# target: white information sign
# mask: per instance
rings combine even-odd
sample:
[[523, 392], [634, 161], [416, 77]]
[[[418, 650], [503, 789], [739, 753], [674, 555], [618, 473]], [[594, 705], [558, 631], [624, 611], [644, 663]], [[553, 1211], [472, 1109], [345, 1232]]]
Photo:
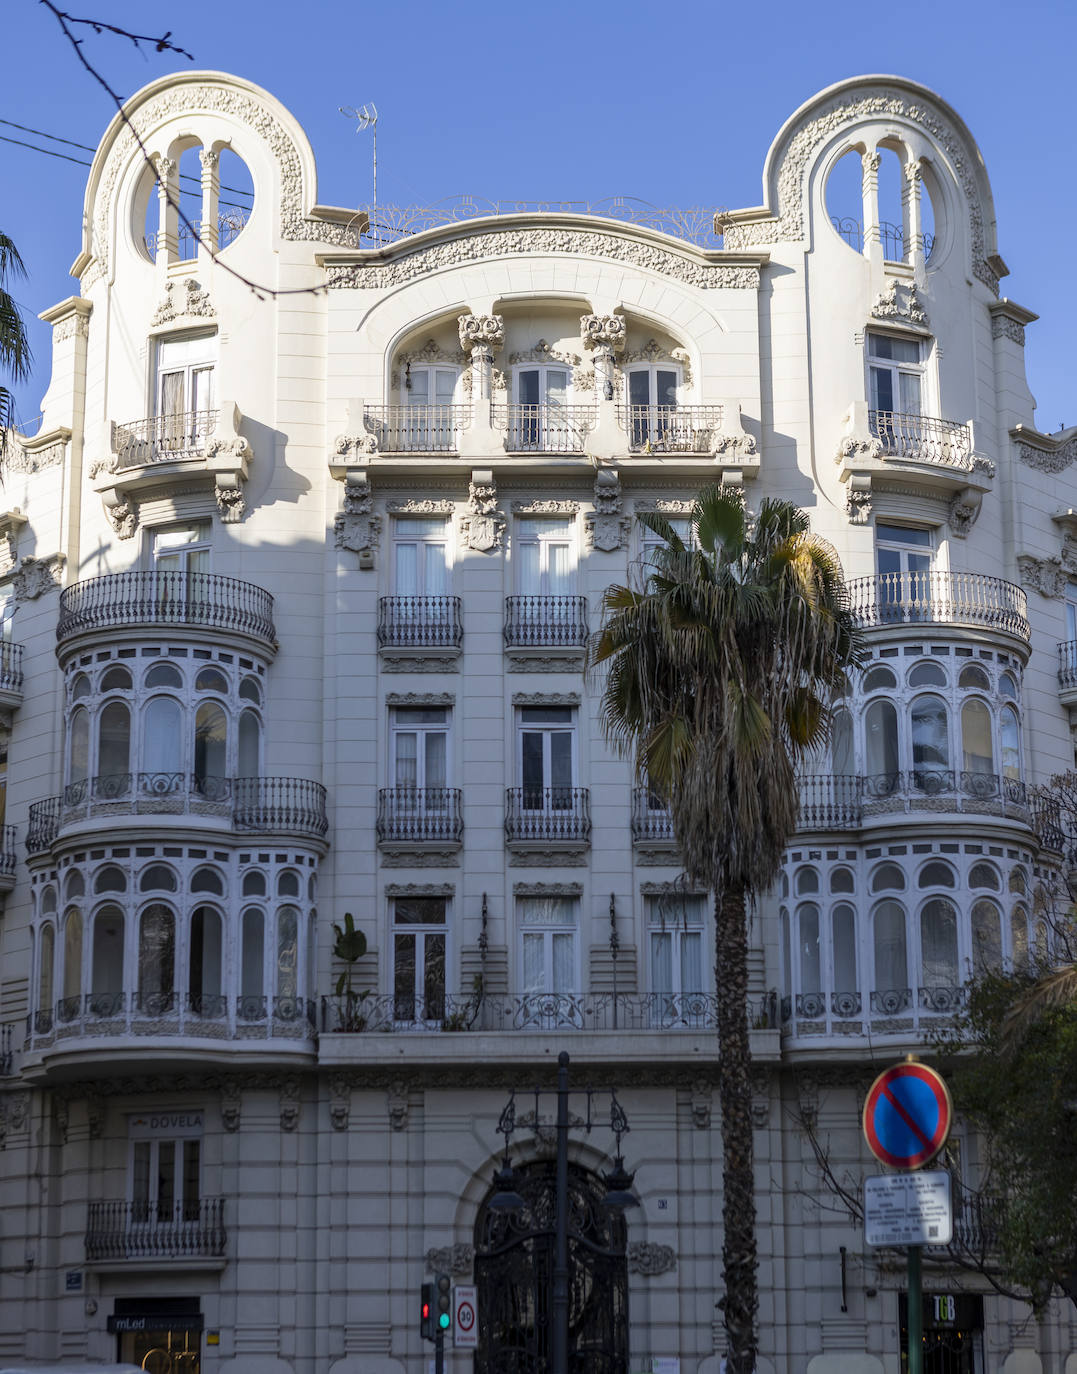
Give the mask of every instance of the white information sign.
[[947, 1245], [952, 1241], [953, 1227], [950, 1175], [945, 1169], [869, 1177], [865, 1179], [864, 1199], [865, 1241], [870, 1246]]
[[478, 1349], [477, 1303], [477, 1287], [473, 1285], [455, 1285], [453, 1290], [454, 1312], [454, 1347], [458, 1349]]

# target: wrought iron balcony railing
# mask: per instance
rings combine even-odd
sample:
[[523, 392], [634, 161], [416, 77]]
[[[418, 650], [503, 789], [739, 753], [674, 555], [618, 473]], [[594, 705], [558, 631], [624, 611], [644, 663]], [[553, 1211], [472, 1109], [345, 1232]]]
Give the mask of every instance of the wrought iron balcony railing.
[[809, 775], [798, 778], [799, 801], [798, 830], [830, 830], [859, 828], [861, 819], [861, 785], [859, 777], [852, 775]]
[[379, 790], [376, 828], [379, 841], [401, 843], [459, 842], [463, 831], [461, 790], [456, 788], [423, 788], [398, 786]]
[[311, 780], [286, 778], [224, 778], [177, 772], [139, 772], [96, 776], [68, 783], [61, 797], [31, 805], [27, 847], [32, 854], [51, 846], [59, 826], [88, 818], [94, 814], [209, 815], [226, 817], [236, 831], [270, 832], [277, 831], [324, 836], [328, 828], [325, 787]]
[[14, 693], [22, 693], [24, 680], [23, 665], [23, 645], [0, 639], [0, 692]]
[[219, 417], [216, 409], [183, 412], [150, 417], [116, 426], [114, 441], [118, 470], [203, 457], [208, 440], [214, 432]]
[[1077, 640], [1073, 641], [1063, 642], [1058, 643], [1058, 683], [1060, 688], [1067, 689], [1077, 688]]
[[511, 647], [582, 647], [586, 645], [589, 631], [586, 597], [572, 595], [523, 595], [506, 597], [505, 644]]
[[59, 999], [53, 1007], [35, 1009], [27, 1018], [27, 1043], [35, 1049], [75, 1039], [100, 1040], [113, 1037], [148, 1035], [249, 1041], [259, 1039], [307, 1039], [313, 1033], [316, 1015], [314, 1002], [303, 997], [250, 994], [235, 996], [205, 993], [183, 995], [172, 989], [161, 991], [121, 992], [101, 991]]
[[439, 404], [414, 404], [410, 405], [365, 405], [364, 410], [364, 424], [367, 432], [374, 436], [380, 453], [455, 453], [459, 451], [461, 434], [471, 422], [471, 408], [467, 405]]
[[[640, 994], [553, 992], [536, 991], [512, 995], [475, 994], [465, 997], [439, 993], [427, 999], [417, 995], [344, 995], [321, 998], [321, 1031], [325, 1034], [346, 1034], [370, 1032], [518, 1032], [562, 1030], [714, 1031], [717, 1027], [717, 998], [709, 993], [652, 992]], [[774, 1026], [777, 1012], [768, 993], [750, 1012], [753, 1026]]]
[[631, 827], [633, 840], [638, 843], [657, 842], [673, 842], [673, 830], [670, 812], [663, 802], [647, 787], [638, 787], [633, 790]]
[[889, 573], [850, 580], [848, 584], [851, 610], [857, 625], [868, 628], [905, 624], [936, 624], [971, 626], [1006, 632], [1029, 642], [1030, 638], [1026, 595], [1023, 589], [1003, 579], [983, 574], [925, 571], [913, 573]]
[[225, 1198], [217, 1197], [178, 1202], [101, 1201], [89, 1203], [85, 1241], [87, 1261], [145, 1259], [224, 1258], [227, 1236], [224, 1221]]
[[0, 829], [0, 877], [9, 877], [14, 874], [16, 862], [16, 831], [14, 826], [5, 824]]
[[595, 426], [596, 412], [594, 407], [547, 403], [496, 405], [491, 408], [491, 424], [502, 433], [506, 452], [578, 454], [585, 451], [586, 437]]
[[130, 571], [97, 577], [77, 583], [61, 591], [56, 641], [61, 644], [79, 634], [136, 626], [196, 626], [246, 635], [275, 648], [276, 641], [273, 620], [273, 597], [266, 590], [249, 583], [214, 574], [173, 571]]
[[967, 424], [928, 416], [876, 410], [868, 410], [871, 431], [881, 442], [885, 453], [896, 458], [971, 471], [973, 466], [971, 430]]
[[622, 409], [621, 424], [627, 433], [630, 451], [664, 453], [709, 453], [714, 451], [716, 434], [722, 429], [723, 407], [718, 405], [630, 405]]
[[[907, 254], [905, 228], [884, 220], [878, 227], [884, 259], [891, 262], [905, 262]], [[852, 216], [831, 216], [831, 221], [838, 234], [857, 252], [862, 252], [864, 245], [864, 231], [862, 221]], [[935, 242], [934, 235], [924, 231], [923, 236], [925, 257], [930, 257]]]
[[805, 991], [781, 998], [781, 1021], [793, 1037], [844, 1036], [867, 1034], [902, 1034], [936, 1026], [942, 1021], [955, 1015], [965, 1005], [966, 989], [957, 985], [934, 985], [929, 987], [904, 987], [872, 990], [865, 996], [857, 989]]
[[12, 1073], [13, 1065], [13, 1026], [11, 1022], [0, 1024], [0, 1077], [6, 1077]]
[[462, 641], [461, 597], [445, 595], [395, 595], [380, 598], [377, 632], [378, 643], [382, 646], [399, 648], [458, 647]]
[[574, 787], [527, 787], [506, 788], [505, 830], [508, 841], [589, 844], [591, 829], [589, 789]]

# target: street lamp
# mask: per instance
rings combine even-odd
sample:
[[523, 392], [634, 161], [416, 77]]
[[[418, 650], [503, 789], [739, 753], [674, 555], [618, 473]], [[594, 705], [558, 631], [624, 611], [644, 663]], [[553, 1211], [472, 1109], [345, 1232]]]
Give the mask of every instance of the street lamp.
[[[558, 1056], [556, 1138], [555, 1207], [555, 1249], [551, 1289], [551, 1351], [550, 1374], [568, 1374], [569, 1332], [568, 1194], [569, 1054], [563, 1050]], [[630, 1191], [634, 1176], [625, 1169], [620, 1142], [630, 1125], [612, 1087], [610, 1091], [610, 1125], [616, 1137], [616, 1153], [613, 1170], [602, 1176], [608, 1190], [601, 1205], [621, 1212], [639, 1203]], [[506, 1213], [520, 1210], [525, 1204], [517, 1188], [517, 1180], [509, 1155], [510, 1138], [516, 1128], [515, 1088], [499, 1119], [497, 1130], [505, 1139], [503, 1161], [493, 1180], [497, 1190], [487, 1205], [492, 1211]], [[588, 1087], [586, 1129], [589, 1133], [593, 1125], [591, 1109], [594, 1091]], [[538, 1122], [538, 1100], [545, 1090], [535, 1088], [536, 1126]]]

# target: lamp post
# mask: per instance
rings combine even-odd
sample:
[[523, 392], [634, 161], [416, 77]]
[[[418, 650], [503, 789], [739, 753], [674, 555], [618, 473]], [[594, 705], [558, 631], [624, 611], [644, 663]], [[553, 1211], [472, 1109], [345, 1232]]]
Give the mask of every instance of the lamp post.
[[[568, 1152], [569, 1113], [569, 1054], [563, 1050], [558, 1057], [556, 1120], [556, 1152], [554, 1226], [555, 1244], [551, 1283], [551, 1321], [550, 1374], [569, 1374], [569, 1247]], [[630, 1126], [613, 1088], [609, 1090], [610, 1104], [610, 1125], [616, 1137], [615, 1167], [602, 1178], [608, 1189], [602, 1205], [622, 1211], [638, 1204], [630, 1192], [634, 1175], [625, 1171], [620, 1143]], [[497, 1131], [505, 1137], [503, 1161], [493, 1180], [497, 1191], [488, 1204], [491, 1210], [509, 1212], [519, 1211], [525, 1204], [516, 1187], [516, 1177], [509, 1155], [510, 1138], [516, 1128], [515, 1088], [500, 1116]], [[593, 1089], [586, 1088], [587, 1118], [583, 1126], [589, 1134], [593, 1124], [592, 1111]], [[538, 1101], [545, 1090], [535, 1088], [536, 1126], [538, 1122]]]

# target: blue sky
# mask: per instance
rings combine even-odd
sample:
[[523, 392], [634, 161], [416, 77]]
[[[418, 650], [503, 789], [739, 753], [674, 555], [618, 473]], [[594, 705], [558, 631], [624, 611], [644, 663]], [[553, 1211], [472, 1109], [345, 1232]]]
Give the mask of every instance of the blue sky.
[[[1077, 256], [1071, 246], [1077, 198], [1073, 54], [1077, 37], [1077, 5], [1034, 0], [1017, 7], [990, 0], [907, 0], [901, 5], [768, 3], [590, 4], [551, 0], [540, 6], [473, 0], [468, 3], [352, 4], [315, 0], [292, 6], [276, 0], [191, 0], [167, 11], [129, 0], [79, 0], [74, 12], [154, 35], [168, 28], [201, 68], [235, 72], [269, 89], [291, 109], [314, 144], [322, 203], [352, 205], [369, 200], [370, 144], [336, 108], [374, 100], [379, 108], [379, 202], [420, 205], [463, 192], [486, 198], [592, 199], [624, 193], [661, 205], [741, 206], [758, 204], [764, 155], [782, 122], [803, 101], [834, 80], [870, 72], [894, 72], [924, 82], [956, 107], [979, 142], [994, 189], [1001, 252], [1011, 271], [1002, 292], [1044, 317], [1028, 330], [1028, 366], [1041, 430], [1077, 422], [1074, 327], [1077, 316]], [[16, 240], [30, 274], [14, 291], [30, 317], [78, 289], [67, 272], [78, 250], [86, 168], [0, 141], [0, 226]], [[0, 88], [0, 118], [94, 146], [115, 109], [82, 67], [39, 0], [4, 0], [5, 72]], [[124, 97], [167, 72], [193, 65], [172, 54], [137, 53], [126, 40], [83, 32], [86, 54]], [[49, 332], [34, 320], [35, 375], [16, 395], [22, 419], [33, 420], [49, 378]], [[0, 135], [43, 142], [0, 123]], [[56, 143], [46, 145], [80, 159], [91, 155]]]

